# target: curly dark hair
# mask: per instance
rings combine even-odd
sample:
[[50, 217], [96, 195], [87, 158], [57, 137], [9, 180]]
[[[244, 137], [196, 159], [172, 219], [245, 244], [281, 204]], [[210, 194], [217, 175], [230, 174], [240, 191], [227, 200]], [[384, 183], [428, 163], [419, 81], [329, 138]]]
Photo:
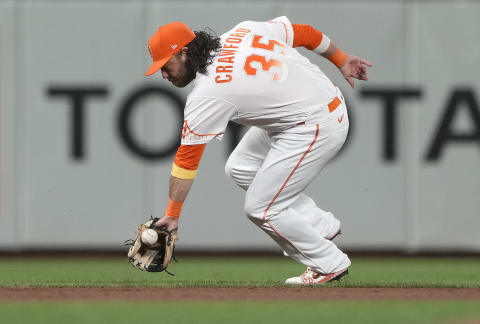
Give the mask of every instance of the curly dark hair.
[[194, 31], [195, 36], [196, 35], [195, 39], [185, 46], [189, 48], [187, 55], [189, 59], [189, 64], [192, 69], [196, 72], [206, 75], [207, 73], [207, 67], [212, 63], [214, 58], [219, 52], [221, 48], [220, 38], [216, 36], [213, 32], [213, 30], [211, 34], [207, 31]]

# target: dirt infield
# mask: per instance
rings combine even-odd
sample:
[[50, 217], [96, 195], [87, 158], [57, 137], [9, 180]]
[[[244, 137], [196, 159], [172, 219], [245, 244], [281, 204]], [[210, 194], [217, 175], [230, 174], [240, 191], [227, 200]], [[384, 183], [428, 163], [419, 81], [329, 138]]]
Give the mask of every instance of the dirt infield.
[[343, 288], [321, 287], [286, 288], [244, 288], [237, 288], [0, 288], [0, 301], [67, 301], [78, 300], [82, 301], [97, 300], [136, 300], [140, 301], [173, 300], [199, 301], [212, 300], [218, 301], [227, 300], [480, 300], [480, 289], [468, 288], [459, 289], [433, 288]]

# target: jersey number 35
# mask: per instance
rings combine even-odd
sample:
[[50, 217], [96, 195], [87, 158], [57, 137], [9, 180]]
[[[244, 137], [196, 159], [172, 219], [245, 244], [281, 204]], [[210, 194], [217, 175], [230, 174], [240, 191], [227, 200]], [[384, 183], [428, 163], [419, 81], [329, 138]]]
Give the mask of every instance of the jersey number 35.
[[[261, 65], [262, 71], [269, 73], [272, 68], [273, 76], [273, 81], [278, 82], [284, 82], [287, 78], [289, 69], [287, 64], [283, 62], [273, 58], [267, 59], [265, 56], [257, 54], [250, 54], [246, 59], [244, 67], [245, 72], [250, 76], [257, 76], [258, 69], [252, 66], [252, 62], [256, 62]], [[284, 55], [284, 51], [281, 49], [287, 46], [276, 40], [269, 40], [268, 43], [262, 43], [260, 42], [263, 36], [259, 35], [254, 35], [252, 42], [251, 47], [254, 48], [262, 49], [274, 52], [276, 49], [281, 51], [279, 52]]]

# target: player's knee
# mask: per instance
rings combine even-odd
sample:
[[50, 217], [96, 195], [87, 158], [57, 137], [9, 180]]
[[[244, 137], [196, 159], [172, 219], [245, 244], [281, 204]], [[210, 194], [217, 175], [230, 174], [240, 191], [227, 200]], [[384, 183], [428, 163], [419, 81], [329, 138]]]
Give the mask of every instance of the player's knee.
[[245, 172], [242, 168], [235, 156], [235, 154], [231, 154], [227, 161], [225, 165], [225, 174], [236, 183], [242, 182], [242, 180], [245, 176]]
[[268, 207], [262, 203], [256, 200], [247, 192], [245, 199], [244, 210], [246, 214], [246, 215], [251, 221], [255, 222], [259, 221], [263, 221], [263, 217], [265, 210]]
[[234, 180], [235, 169], [234, 164], [230, 156], [225, 165], [225, 173], [227, 177]]
[[247, 190], [250, 184], [253, 177], [251, 176], [249, 172], [239, 167], [239, 165], [235, 163], [235, 160], [231, 158], [230, 157], [225, 165], [225, 174], [226, 174], [228, 178], [232, 179], [238, 186], [245, 190]]

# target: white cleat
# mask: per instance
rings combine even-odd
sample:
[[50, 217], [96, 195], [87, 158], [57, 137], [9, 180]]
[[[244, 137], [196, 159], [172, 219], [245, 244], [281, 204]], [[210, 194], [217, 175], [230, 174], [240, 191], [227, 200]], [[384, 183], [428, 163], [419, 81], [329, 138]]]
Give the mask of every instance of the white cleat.
[[301, 276], [297, 277], [293, 277], [286, 280], [284, 284], [304, 285], [323, 284], [331, 281], [338, 280], [344, 276], [348, 274], [348, 268], [339, 271], [334, 273], [324, 274], [313, 272], [309, 266], [305, 271]]

